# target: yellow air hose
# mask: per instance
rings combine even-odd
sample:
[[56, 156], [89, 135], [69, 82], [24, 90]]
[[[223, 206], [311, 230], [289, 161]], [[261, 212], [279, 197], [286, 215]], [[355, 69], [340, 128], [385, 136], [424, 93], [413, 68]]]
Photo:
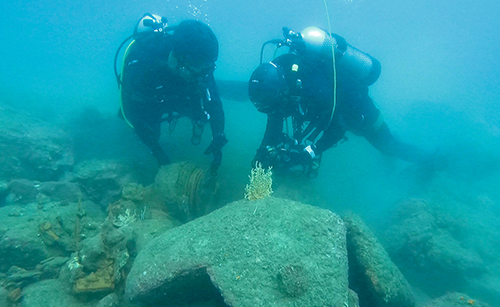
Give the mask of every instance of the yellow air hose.
[[[123, 106], [123, 99], [122, 94], [123, 94], [121, 86], [120, 87], [120, 110], [123, 118], [128, 125], [132, 128], [134, 128], [134, 126], [130, 123], [125, 114]], [[129, 50], [131, 47], [135, 42], [135, 40], [133, 40], [128, 46], [124, 54], [122, 64], [122, 73], [120, 77], [120, 81], [122, 81], [123, 73], [123, 69], [125, 66], [125, 61], [128, 54]]]
[[[336, 66], [335, 51], [335, 47], [333, 43], [332, 44], [331, 48], [332, 54], [333, 76], [333, 103], [332, 110], [329, 122], [325, 129], [326, 131], [330, 125], [333, 119], [334, 114], [335, 112], [337, 100], [337, 75]], [[330, 19], [329, 12], [326, 0], [323, 0], [328, 24], [328, 35], [331, 35], [332, 31], [331, 27], [331, 23]]]

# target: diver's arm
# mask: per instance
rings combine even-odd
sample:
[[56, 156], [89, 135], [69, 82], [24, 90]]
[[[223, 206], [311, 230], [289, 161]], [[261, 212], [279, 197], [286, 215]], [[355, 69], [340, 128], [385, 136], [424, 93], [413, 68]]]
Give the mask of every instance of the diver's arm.
[[203, 100], [204, 102], [204, 108], [210, 117], [209, 122], [211, 127], [212, 135], [214, 139], [220, 136], [224, 136], [225, 122], [225, 117], [222, 103], [214, 78], [211, 74], [207, 79], [207, 86], [204, 94], [205, 96]]
[[261, 143], [260, 147], [272, 146], [276, 146], [280, 143], [282, 139], [283, 121], [283, 117], [275, 114], [268, 114], [266, 128], [263, 139]]
[[277, 153], [276, 148], [280, 143], [282, 139], [283, 118], [274, 114], [268, 114], [266, 129], [263, 139], [259, 148], [257, 149], [256, 154], [252, 162], [252, 167], [255, 167], [256, 163], [261, 163], [262, 167], [266, 168], [272, 166], [275, 162], [276, 155]]
[[332, 122], [328, 128], [324, 132], [322, 137], [316, 142], [315, 147], [316, 147], [315, 152], [316, 154], [320, 154], [330, 148], [334, 146], [344, 137], [345, 131], [336, 122]]
[[208, 113], [212, 134], [212, 141], [203, 154], [213, 154], [213, 160], [210, 169], [211, 175], [215, 175], [221, 164], [222, 156], [222, 148], [228, 142], [224, 132], [225, 124], [225, 117], [222, 104], [213, 75], [212, 73], [207, 79], [208, 85], [206, 88], [206, 96], [204, 99], [204, 110]]

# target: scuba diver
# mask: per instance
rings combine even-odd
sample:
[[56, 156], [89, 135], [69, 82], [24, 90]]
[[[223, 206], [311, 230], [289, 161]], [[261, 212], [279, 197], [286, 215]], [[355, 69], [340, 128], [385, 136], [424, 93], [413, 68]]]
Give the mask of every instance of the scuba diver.
[[[208, 26], [198, 20], [184, 20], [176, 26], [167, 26], [166, 18], [151, 14], [146, 14], [139, 21], [132, 36], [126, 39], [119, 48], [115, 56], [115, 73], [121, 93], [121, 102], [119, 114], [133, 129], [142, 142], [148, 146], [160, 166], [167, 164], [171, 161], [159, 143], [162, 122], [167, 121], [172, 129], [179, 117], [189, 117], [193, 123], [192, 145], [200, 144], [205, 124], [209, 122], [212, 133], [212, 141], [204, 153], [213, 155], [210, 171], [214, 175], [220, 166], [222, 157], [221, 149], [227, 142], [224, 131], [225, 119], [222, 104], [214, 78], [215, 62], [218, 57], [219, 48], [216, 36]], [[125, 51], [121, 76], [117, 73], [116, 60], [121, 48], [131, 39], [133, 39]]]
[[[347, 130], [364, 137], [368, 142], [384, 154], [397, 157], [410, 162], [426, 162], [433, 157], [417, 147], [401, 142], [394, 137], [384, 120], [379, 109], [369, 95], [369, 87], [379, 78], [381, 67], [378, 60], [348, 44], [345, 39], [335, 34], [330, 34], [316, 27], [308, 27], [301, 33], [294, 32], [287, 28], [283, 28], [284, 39], [271, 40], [264, 43], [261, 50], [261, 63], [252, 74], [249, 83], [249, 96], [257, 110], [267, 114], [267, 126], [262, 142], [252, 163], [261, 163], [263, 167], [271, 167], [278, 172], [289, 172], [303, 174], [312, 178], [316, 177], [319, 169], [323, 152], [339, 143], [344, 137]], [[288, 47], [288, 53], [284, 53], [268, 63], [262, 63], [263, 50], [267, 44], [275, 44], [277, 49], [281, 47]]]

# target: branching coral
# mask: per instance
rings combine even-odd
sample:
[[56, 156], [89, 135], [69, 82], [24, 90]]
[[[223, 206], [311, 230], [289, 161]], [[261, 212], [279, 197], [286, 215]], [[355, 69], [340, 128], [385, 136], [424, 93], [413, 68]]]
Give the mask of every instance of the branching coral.
[[126, 226], [131, 223], [135, 221], [136, 221], [136, 214], [131, 211], [130, 209], [126, 209], [124, 213], [117, 216], [113, 222], [113, 226], [114, 225], [117, 227], [122, 227]]
[[262, 163], [257, 162], [255, 166], [251, 171], [250, 179], [250, 183], [246, 185], [245, 192], [245, 198], [249, 200], [254, 200], [261, 199], [273, 193], [272, 188], [272, 168], [270, 167], [266, 170], [262, 168]]

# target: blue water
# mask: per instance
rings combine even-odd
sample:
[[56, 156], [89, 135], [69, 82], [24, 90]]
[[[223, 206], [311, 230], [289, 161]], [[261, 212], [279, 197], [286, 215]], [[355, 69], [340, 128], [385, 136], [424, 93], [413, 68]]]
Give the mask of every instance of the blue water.
[[[500, 2], [491, 0], [437, 1], [433, 0], [409, 1], [327, 0], [332, 30], [345, 38], [352, 45], [377, 58], [382, 64], [382, 76], [371, 88], [371, 95], [380, 107], [387, 123], [400, 139], [445, 154], [449, 160], [448, 168], [431, 179], [422, 179], [410, 165], [383, 156], [362, 139], [349, 134], [349, 141], [325, 153], [319, 177], [306, 184], [308, 189], [313, 189], [324, 201], [319, 205], [340, 213], [349, 209], [363, 216], [373, 229], [380, 234], [389, 226], [391, 212], [400, 200], [412, 197], [441, 200], [441, 207], [454, 217], [462, 217], [472, 225], [482, 225], [483, 244], [488, 245], [489, 255], [499, 255], [498, 245], [500, 210], [500, 105], [500, 42], [498, 38]], [[280, 38], [283, 25], [299, 31], [309, 26], [328, 27], [323, 1], [274, 0], [134, 1], [84, 0], [62, 1], [13, 0], [0, 3], [2, 42], [0, 49], [0, 102], [11, 105], [63, 126], [79, 125], [88, 129], [78, 135], [77, 153], [80, 160], [96, 156], [110, 157], [127, 155], [136, 160], [144, 159], [144, 173], [154, 172], [155, 166], [149, 154], [115, 116], [120, 101], [113, 71], [113, 58], [117, 47], [132, 31], [137, 20], [146, 12], [166, 16], [172, 25], [186, 18], [196, 18], [209, 24], [219, 38], [220, 50], [216, 79], [246, 81], [259, 62], [260, 45], [268, 39]], [[220, 174], [222, 203], [242, 198], [252, 158], [264, 131], [265, 116], [257, 112], [250, 102], [225, 100], [227, 135], [230, 142], [224, 150], [224, 159]], [[181, 133], [171, 138], [165, 137], [173, 160], [189, 159], [206, 164], [210, 161], [202, 155], [203, 148], [192, 148], [187, 137]], [[498, 290], [487, 292], [487, 287], [499, 288], [500, 268], [490, 263], [493, 276], [486, 287], [469, 289], [489, 302], [500, 299]]]

